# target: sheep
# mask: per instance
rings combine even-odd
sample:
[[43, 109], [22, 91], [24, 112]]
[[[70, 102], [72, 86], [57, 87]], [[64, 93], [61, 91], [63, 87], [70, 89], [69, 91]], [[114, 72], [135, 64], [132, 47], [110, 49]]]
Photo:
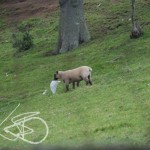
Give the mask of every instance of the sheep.
[[90, 84], [91, 86], [92, 84], [91, 76], [92, 68], [88, 66], [82, 66], [71, 70], [63, 71], [56, 71], [56, 73], [54, 75], [54, 80], [56, 80], [60, 79], [65, 83], [66, 87], [66, 92], [69, 91], [69, 84], [72, 83], [73, 87], [74, 90], [75, 88], [75, 84], [77, 81], [77, 87], [79, 87], [79, 82], [83, 80], [86, 82], [86, 85]]

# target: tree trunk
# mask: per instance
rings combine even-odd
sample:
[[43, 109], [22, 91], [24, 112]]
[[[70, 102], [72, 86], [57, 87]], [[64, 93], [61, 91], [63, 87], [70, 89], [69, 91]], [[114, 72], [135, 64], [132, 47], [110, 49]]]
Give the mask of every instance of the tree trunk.
[[131, 0], [132, 6], [132, 14], [131, 18], [132, 24], [132, 29], [131, 33], [130, 38], [137, 38], [141, 36], [142, 35], [142, 31], [140, 27], [140, 26], [137, 25], [135, 21], [135, 0]]
[[80, 43], [87, 42], [90, 40], [90, 35], [84, 18], [83, 11], [83, 0], [59, 0], [60, 8], [60, 14], [59, 31], [59, 35], [58, 40], [56, 53], [63, 53], [71, 50], [79, 46]]

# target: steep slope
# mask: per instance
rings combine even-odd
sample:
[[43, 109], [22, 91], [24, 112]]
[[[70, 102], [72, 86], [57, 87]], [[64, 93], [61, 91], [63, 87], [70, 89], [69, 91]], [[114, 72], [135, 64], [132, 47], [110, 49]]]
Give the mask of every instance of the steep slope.
[[[150, 59], [149, 42], [150, 36], [149, 17], [150, 19], [149, 8], [150, 2], [146, 0], [137, 1], [137, 14], [138, 22], [143, 25], [144, 34], [141, 38], [134, 40], [129, 38], [131, 26], [130, 17], [130, 2], [121, 0], [86, 0], [84, 6], [85, 15], [92, 39], [89, 43], [83, 44], [78, 48], [72, 52], [56, 56], [46, 57], [42, 54], [55, 49], [58, 33], [58, 25], [59, 9], [55, 10], [50, 13], [45, 15], [44, 10], [39, 10], [38, 14], [43, 14], [43, 16], [36, 15], [26, 19], [22, 17], [14, 24], [31, 24], [32, 28], [31, 33], [33, 37], [34, 46], [31, 50], [13, 55], [17, 52], [12, 47], [12, 32], [16, 26], [12, 24], [7, 25], [7, 19], [10, 20], [9, 16], [5, 15], [11, 13], [3, 10], [5, 9], [0, 9], [3, 19], [0, 23], [1, 28], [0, 33], [0, 115], [0, 121], [4, 120], [20, 102], [20, 106], [13, 116], [26, 112], [40, 111], [40, 117], [47, 122], [49, 129], [49, 133], [48, 137], [43, 144], [66, 145], [73, 145], [86, 143], [105, 144], [121, 144], [142, 145], [149, 144], [150, 138], [150, 105], [149, 101], [150, 81]], [[87, 65], [91, 66], [93, 70], [92, 74], [93, 86], [88, 88], [83, 82], [80, 87], [67, 93], [64, 92], [64, 85], [60, 82], [56, 95], [52, 94], [49, 88], [49, 84], [53, 77], [53, 73], [57, 70], [65, 70], [77, 67], [82, 65]], [[25, 147], [30, 145], [18, 139], [16, 143], [0, 137], [0, 146], [5, 147], [7, 146], [17, 148], [21, 146]], [[35, 141], [39, 139], [43, 136], [43, 127], [33, 122], [30, 127], [37, 129], [35, 134], [31, 135], [31, 139]], [[10, 117], [1, 127], [1, 129], [11, 124]], [[16, 14], [18, 10], [14, 11], [15, 5], [11, 14]], [[8, 135], [1, 130], [1, 134]], [[21, 3], [32, 2], [29, 0]], [[39, 5], [38, 0], [35, 5]], [[7, 5], [3, 3], [1, 6]], [[46, 94], [42, 94], [47, 90]], [[21, 15], [26, 16], [24, 13]]]

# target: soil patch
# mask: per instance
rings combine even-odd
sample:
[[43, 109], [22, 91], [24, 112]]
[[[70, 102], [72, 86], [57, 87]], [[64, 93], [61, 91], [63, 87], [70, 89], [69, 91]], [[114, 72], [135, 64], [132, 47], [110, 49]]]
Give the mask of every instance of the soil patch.
[[3, 17], [7, 18], [7, 22], [10, 23], [16, 23], [23, 20], [33, 17], [41, 17], [45, 16], [58, 9], [59, 9], [58, 6], [59, 8], [58, 0], [5, 0], [4, 2], [0, 2], [0, 16]]

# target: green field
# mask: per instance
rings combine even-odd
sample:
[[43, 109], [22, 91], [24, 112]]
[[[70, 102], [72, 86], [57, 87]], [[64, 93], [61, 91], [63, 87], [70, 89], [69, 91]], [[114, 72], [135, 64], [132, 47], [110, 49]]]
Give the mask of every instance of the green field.
[[[87, 143], [96, 144], [116, 144], [139, 145], [145, 145], [150, 144], [150, 24], [147, 23], [150, 17], [149, 7], [150, 3], [148, 0], [139, 0], [137, 6], [137, 14], [138, 21], [143, 25], [144, 35], [138, 39], [130, 39], [131, 23], [129, 20], [131, 13], [131, 9], [130, 2], [121, 0], [112, 2], [111, 0], [85, 0], [85, 15], [92, 39], [89, 43], [85, 43], [81, 45], [73, 51], [68, 53], [55, 56], [44, 57], [44, 53], [55, 49], [57, 43], [59, 12], [55, 11], [42, 18], [31, 18], [20, 23], [24, 24], [28, 23], [32, 24], [32, 28], [31, 35], [33, 36], [34, 46], [31, 50], [19, 53], [15, 56], [16, 51], [12, 46], [12, 33], [15, 29], [15, 25], [7, 25], [5, 18], [7, 15], [0, 21], [0, 108], [0, 124], [14, 109], [20, 102], [20, 106], [16, 111], [0, 128], [0, 134], [8, 135], [3, 132], [3, 128], [11, 124], [10, 119], [14, 116], [22, 113], [40, 111], [39, 117], [43, 118], [46, 122], [49, 128], [49, 135], [42, 144], [47, 145], [78, 145]], [[80, 87], [70, 91], [65, 93], [65, 85], [61, 82], [58, 87], [56, 94], [52, 94], [49, 87], [51, 81], [56, 70], [65, 70], [74, 68], [82, 65], [87, 65], [93, 68], [92, 76], [93, 86], [86, 86], [83, 81]], [[25, 147], [31, 145], [19, 140], [15, 141], [9, 141], [0, 136], [0, 147]], [[36, 134], [31, 137], [34, 142], [43, 136], [43, 127], [33, 122], [30, 126], [36, 129]], [[41, 94], [46, 90], [48, 91], [45, 95]]]

